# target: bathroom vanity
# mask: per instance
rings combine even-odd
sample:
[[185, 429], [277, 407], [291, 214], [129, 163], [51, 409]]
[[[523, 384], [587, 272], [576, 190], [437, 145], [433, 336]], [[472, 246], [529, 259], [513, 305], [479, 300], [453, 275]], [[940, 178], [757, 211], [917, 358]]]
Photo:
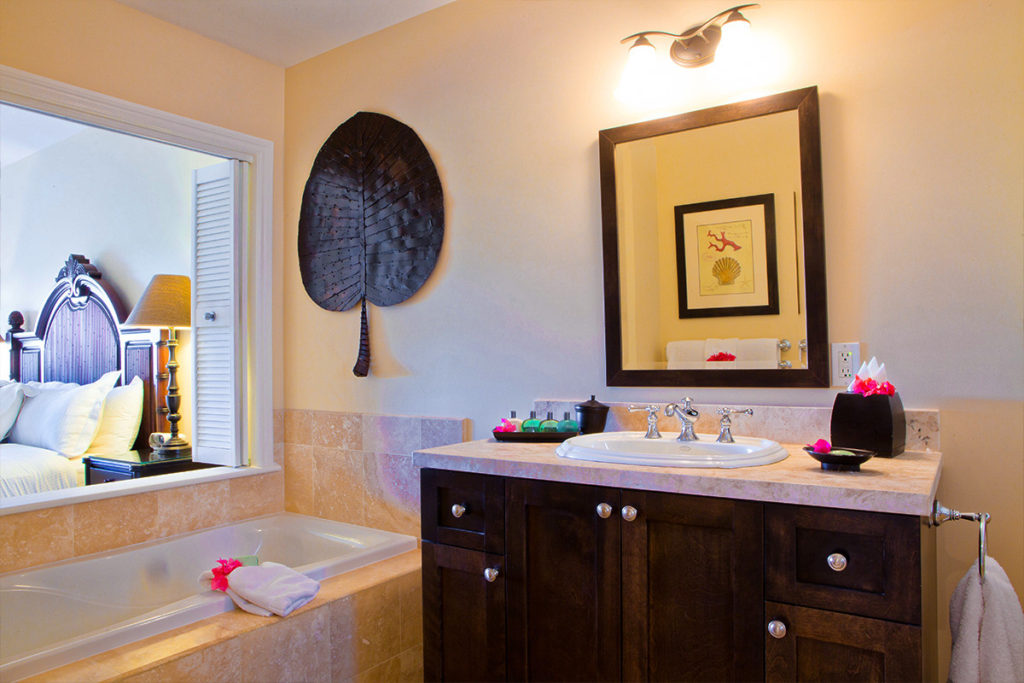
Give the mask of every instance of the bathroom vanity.
[[941, 459], [939, 453], [907, 453], [896, 459], [873, 459], [858, 473], [828, 473], [797, 446], [786, 446], [790, 457], [768, 466], [731, 469], [683, 469], [575, 461], [556, 457], [553, 444], [508, 444], [479, 441], [419, 451], [413, 459], [421, 468], [425, 663], [426, 680], [917, 680], [934, 677], [934, 554], [924, 522], [932, 507]]

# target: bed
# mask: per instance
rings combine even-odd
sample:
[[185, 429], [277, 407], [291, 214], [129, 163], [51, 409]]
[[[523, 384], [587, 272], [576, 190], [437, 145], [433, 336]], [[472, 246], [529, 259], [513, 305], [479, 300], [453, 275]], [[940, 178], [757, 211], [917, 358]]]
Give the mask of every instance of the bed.
[[[0, 499], [84, 485], [83, 456], [113, 456], [147, 446], [150, 433], [158, 428], [161, 375], [156, 371], [161, 346], [159, 332], [121, 326], [127, 312], [115, 290], [105, 282], [99, 269], [83, 256], [72, 254], [59, 270], [55, 284], [44, 303], [34, 332], [21, 329], [23, 317], [15, 311], [9, 318], [11, 329], [4, 335], [11, 347], [11, 381], [0, 381], [0, 417], [4, 414], [6, 396], [8, 415], [13, 409], [17, 416], [9, 426], [0, 421]], [[59, 414], [59, 430], [50, 429], [62, 406], [71, 406]], [[17, 410], [11, 406], [18, 394], [21, 398]]]

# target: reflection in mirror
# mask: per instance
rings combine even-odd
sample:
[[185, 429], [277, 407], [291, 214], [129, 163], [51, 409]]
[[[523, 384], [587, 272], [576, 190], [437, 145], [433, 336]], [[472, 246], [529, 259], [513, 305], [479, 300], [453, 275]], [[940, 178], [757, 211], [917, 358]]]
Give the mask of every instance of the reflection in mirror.
[[827, 386], [828, 366], [817, 88], [806, 89], [600, 132], [605, 273], [607, 376], [611, 386]]
[[[90, 483], [150, 475], [159, 468], [139, 466], [140, 454], [147, 452], [149, 431], [170, 431], [163, 417], [152, 415], [163, 402], [166, 379], [129, 392], [127, 379], [153, 375], [158, 369], [156, 359], [136, 360], [138, 354], [148, 350], [149, 333], [141, 329], [121, 329], [124, 318], [155, 273], [189, 273], [191, 269], [191, 206], [193, 170], [222, 162], [221, 158], [0, 103], [0, 165], [0, 306], [5, 320], [12, 310], [24, 313], [24, 332], [7, 344], [0, 355], [0, 384], [12, 375], [24, 381], [60, 379], [86, 385], [112, 369], [123, 369], [124, 396], [118, 395], [126, 416], [134, 415], [139, 399], [143, 405], [139, 439], [116, 432], [106, 399], [93, 442], [73, 449], [49, 447], [57, 442], [53, 434], [30, 430], [16, 421], [6, 443], [0, 444], [0, 502], [50, 492], [56, 497], [86, 483], [86, 458], [92, 458], [95, 475], [101, 458], [124, 471]], [[178, 353], [184, 367], [191, 367], [192, 347], [186, 332]], [[21, 377], [22, 363], [11, 358], [21, 345], [33, 346], [35, 353], [26, 352], [26, 375]], [[185, 395], [191, 390], [190, 372], [177, 375]], [[59, 372], [42, 371], [51, 362], [65, 364]], [[192, 432], [187, 410], [182, 430]], [[44, 346], [44, 339], [63, 339]], [[86, 254], [80, 260], [68, 254]]]

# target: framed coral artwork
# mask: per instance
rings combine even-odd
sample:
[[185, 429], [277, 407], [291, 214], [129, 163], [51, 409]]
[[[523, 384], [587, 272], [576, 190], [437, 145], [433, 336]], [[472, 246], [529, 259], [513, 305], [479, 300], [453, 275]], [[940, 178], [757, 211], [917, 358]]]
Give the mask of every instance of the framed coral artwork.
[[778, 315], [779, 309], [774, 194], [766, 194], [674, 206], [679, 312], [679, 318], [763, 315]]

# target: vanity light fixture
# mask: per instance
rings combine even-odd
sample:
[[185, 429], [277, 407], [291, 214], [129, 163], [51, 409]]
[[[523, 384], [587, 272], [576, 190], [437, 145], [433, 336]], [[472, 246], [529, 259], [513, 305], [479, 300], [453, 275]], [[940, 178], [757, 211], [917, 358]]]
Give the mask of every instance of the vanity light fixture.
[[623, 38], [622, 43], [633, 41], [620, 87], [621, 91], [629, 90], [634, 91], [643, 87], [643, 82], [651, 80], [655, 71], [655, 49], [647, 36], [656, 35], [670, 36], [674, 39], [670, 47], [670, 57], [675, 64], [689, 69], [711, 64], [721, 43], [734, 45], [743, 41], [750, 31], [750, 23], [739, 10], [758, 8], [758, 4], [751, 3], [736, 6], [721, 12], [701, 24], [694, 26], [679, 34], [662, 31], [642, 31]]

